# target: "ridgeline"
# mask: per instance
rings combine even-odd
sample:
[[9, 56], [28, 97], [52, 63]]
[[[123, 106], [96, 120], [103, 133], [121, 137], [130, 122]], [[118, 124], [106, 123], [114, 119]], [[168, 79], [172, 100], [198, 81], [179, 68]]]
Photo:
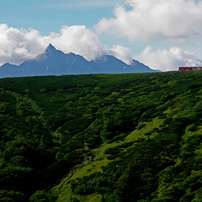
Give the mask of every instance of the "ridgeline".
[[202, 72], [167, 72], [165, 73], [125, 74], [111, 75], [84, 75], [11, 78], [0, 79], [0, 202], [13, 201], [17, 202], [28, 201], [34, 202], [61, 201], [111, 201], [138, 202], [165, 201], [200, 201], [202, 197], [201, 180], [201, 158], [202, 152], [201, 148], [202, 120]]

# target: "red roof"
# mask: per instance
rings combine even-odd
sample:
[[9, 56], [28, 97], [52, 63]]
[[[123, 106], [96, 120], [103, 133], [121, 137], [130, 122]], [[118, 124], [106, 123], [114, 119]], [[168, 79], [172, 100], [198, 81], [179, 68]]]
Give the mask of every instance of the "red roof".
[[192, 67], [179, 67], [179, 71], [191, 71], [192, 69]]
[[195, 70], [193, 71], [202, 70], [202, 67], [179, 67], [179, 71], [192, 71]]

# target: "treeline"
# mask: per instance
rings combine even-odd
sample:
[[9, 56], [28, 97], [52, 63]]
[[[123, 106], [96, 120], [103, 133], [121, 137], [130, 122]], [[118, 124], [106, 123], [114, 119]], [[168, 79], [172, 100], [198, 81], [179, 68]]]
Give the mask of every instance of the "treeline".
[[[201, 84], [201, 72], [170, 72], [168, 73], [130, 74], [120, 75], [86, 75], [51, 77], [36, 77], [1, 79], [0, 82], [0, 201], [92, 201], [94, 196], [99, 201], [200, 201], [201, 195], [201, 158], [200, 142], [202, 132], [201, 119], [202, 115]], [[62, 178], [66, 183], [66, 189], [62, 189]], [[91, 166], [89, 170], [85, 170], [85, 166]], [[78, 172], [83, 173], [75, 177]]]

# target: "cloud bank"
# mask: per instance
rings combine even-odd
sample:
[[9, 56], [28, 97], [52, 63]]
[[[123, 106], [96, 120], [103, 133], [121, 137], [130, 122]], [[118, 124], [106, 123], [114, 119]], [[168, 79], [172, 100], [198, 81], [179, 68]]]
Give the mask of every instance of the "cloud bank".
[[[95, 28], [98, 33], [105, 33], [110, 34], [114, 36], [127, 38], [130, 40], [152, 40], [175, 39], [185, 41], [194, 37], [202, 36], [202, 2], [197, 3], [193, 0], [138, 0], [126, 0], [125, 6], [121, 5], [117, 6], [114, 10], [114, 18], [108, 19], [104, 18], [98, 22]], [[128, 11], [127, 7], [131, 8]]]
[[72, 27], [64, 26], [62, 27], [59, 33], [52, 33], [47, 36], [42, 36], [37, 30], [31, 29], [27, 30], [23, 29], [18, 29], [11, 27], [9, 27], [5, 24], [0, 24], [0, 65], [8, 62], [14, 64], [19, 64], [27, 60], [32, 59], [45, 50], [49, 43], [51, 43], [58, 49], [66, 53], [73, 52], [76, 54], [82, 55], [84, 57], [88, 60], [92, 60], [97, 58], [101, 56], [105, 51], [100, 42], [97, 35], [93, 32], [88, 29], [83, 25], [79, 26], [70, 26]]
[[183, 50], [177, 47], [173, 47], [168, 50], [165, 49], [153, 51], [151, 47], [149, 46], [145, 48], [139, 56], [136, 56], [136, 59], [154, 69], [157, 69], [163, 71], [169, 71], [178, 70], [178, 67], [181, 66], [202, 66], [202, 61], [196, 58], [194, 54], [190, 52], [186, 51]]
[[81, 55], [88, 60], [93, 60], [101, 56], [105, 51], [99, 40], [98, 36], [93, 32], [88, 29], [83, 25], [79, 25], [75, 26], [67, 27], [69, 26], [63, 26], [60, 31], [60, 33], [52, 33], [49, 37], [49, 41], [58, 49], [64, 52], [65, 53], [73, 52], [73, 53]]
[[130, 64], [130, 63], [133, 58], [130, 48], [119, 45], [114, 45], [108, 52], [107, 54], [112, 55], [119, 59], [128, 64]]
[[177, 47], [173, 47], [168, 50], [164, 49], [160, 50], [153, 50], [152, 47], [148, 46], [138, 55], [134, 56], [129, 48], [121, 45], [113, 45], [112, 48], [108, 48], [100, 42], [98, 35], [92, 31], [88, 29], [83, 25], [73, 26], [64, 26], [60, 29], [59, 33], [51, 33], [47, 36], [42, 36], [39, 31], [32, 29], [27, 30], [23, 29], [18, 29], [11, 27], [9, 27], [5, 24], [0, 24], [0, 66], [8, 62], [12, 64], [19, 64], [27, 60], [35, 58], [39, 54], [43, 52], [47, 47], [49, 43], [53, 44], [56, 48], [66, 53], [73, 52], [73, 53], [81, 55], [88, 60], [94, 60], [105, 54], [113, 55], [119, 59], [129, 64], [132, 59], [135, 59], [149, 66], [150, 68], [157, 69], [164, 71], [177, 70], [179, 66], [193, 66], [202, 65], [202, 61], [196, 58], [193, 53], [183, 50]]
[[20, 29], [20, 30], [10, 27], [10, 28], [5, 24], [1, 24], [0, 27], [0, 65], [5, 64], [3, 63], [9, 62], [14, 64], [18, 64], [24, 61], [25, 60], [34, 58], [37, 54], [41, 53], [48, 42], [46, 38], [47, 37], [42, 37], [38, 31], [31, 29], [27, 31], [28, 30]]

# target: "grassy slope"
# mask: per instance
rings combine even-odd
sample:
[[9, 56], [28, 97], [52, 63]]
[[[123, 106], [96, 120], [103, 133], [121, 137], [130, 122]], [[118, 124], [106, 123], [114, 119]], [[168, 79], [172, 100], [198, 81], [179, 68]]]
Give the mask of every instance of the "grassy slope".
[[[70, 177], [70, 176], [67, 177], [62, 180], [61, 184], [53, 188], [52, 192], [57, 192], [57, 194], [59, 194], [57, 201], [70, 201], [70, 200], [73, 196], [71, 192], [71, 187], [69, 183], [68, 184], [69, 180], [72, 180], [84, 177], [96, 172], [102, 172], [102, 168], [101, 167], [105, 166], [111, 161], [106, 158], [107, 155], [105, 154], [104, 153], [106, 149], [121, 145], [126, 142], [134, 142], [134, 141], [139, 139], [140, 138], [146, 138], [146, 136], [142, 136], [141, 134], [143, 134], [154, 129], [154, 128], [159, 127], [163, 120], [154, 119], [150, 122], [146, 122], [146, 124], [142, 129], [138, 130], [136, 130], [131, 133], [122, 141], [120, 141], [109, 144], [104, 145], [100, 148], [94, 150], [95, 153], [98, 159], [97, 161], [93, 162], [92, 162], [76, 171], [76, 173]], [[82, 197], [82, 196], [78, 197], [79, 201], [92, 201], [96, 200], [97, 201], [101, 201], [102, 197], [98, 193], [97, 195], [93, 194], [91, 195]]]
[[[94, 172], [102, 172], [101, 166], [105, 166], [105, 165], [111, 161], [107, 160], [106, 155], [104, 155], [104, 151], [108, 148], [114, 147], [122, 144], [125, 142], [134, 142], [134, 141], [139, 139], [140, 138], [145, 138], [145, 140], [147, 136], [141, 135], [153, 130], [155, 128], [159, 128], [165, 120], [165, 119], [154, 118], [151, 122], [145, 122], [145, 126], [139, 130], [135, 130], [128, 135], [126, 137], [123, 141], [118, 141], [110, 144], [104, 145], [100, 148], [95, 150], [97, 158], [100, 159], [95, 162], [90, 163], [87, 165], [79, 169], [71, 178], [67, 177], [67, 179], [63, 185], [63, 181], [61, 185], [63, 186], [59, 185], [52, 190], [58, 192], [59, 196], [57, 200], [58, 201], [70, 201], [71, 197], [72, 197], [71, 188], [70, 184], [67, 182], [71, 179], [76, 179], [80, 178], [84, 176], [88, 176]], [[181, 106], [179, 104], [179, 106], [172, 110], [168, 109], [166, 111], [162, 112], [168, 116], [166, 117], [173, 116], [174, 111], [179, 113], [174, 114], [174, 117], [181, 117], [185, 115], [183, 114], [189, 114], [190, 112], [183, 111], [180, 114], [181, 110]], [[94, 201], [96, 196], [96, 201], [101, 201], [102, 199], [101, 195], [97, 194], [91, 194], [93, 195], [84, 196], [80, 196], [76, 198], [80, 201]], [[186, 127], [186, 130], [183, 136], [182, 135], [182, 139], [186, 139], [190, 137], [196, 133], [201, 134], [202, 134], [202, 127], [200, 127], [194, 132], [190, 132]], [[159, 192], [163, 192], [165, 188], [166, 189], [170, 189], [169, 188], [162, 185], [160, 185], [158, 189]], [[200, 157], [201, 153], [201, 149], [196, 149], [195, 151]], [[177, 158], [176, 160], [176, 165], [179, 163]], [[162, 196], [161, 195], [160, 193], [158, 197]], [[182, 150], [183, 148], [185, 146], [182, 146]], [[171, 80], [170, 83], [172, 83]], [[200, 94], [199, 97], [201, 96]]]
[[[72, 197], [75, 197], [72, 193], [71, 187], [69, 183], [69, 180], [77, 179], [91, 174], [94, 172], [102, 172], [102, 171], [101, 167], [107, 165], [105, 164], [111, 162], [107, 160], [105, 155], [103, 155], [104, 151], [108, 148], [120, 145], [124, 142], [128, 142], [136, 140], [140, 137], [142, 138], [141, 134], [154, 129], [154, 128], [159, 127], [163, 120], [153, 119], [152, 122], [147, 122], [145, 127], [139, 130], [134, 131], [126, 137], [124, 141], [119, 141], [115, 143], [109, 144], [108, 144], [96, 150], [97, 155], [100, 156], [101, 153], [102, 159], [95, 162], [90, 163], [87, 165], [79, 169], [74, 175], [64, 178], [60, 184], [53, 188], [51, 192], [55, 193], [56, 192], [58, 196], [57, 201], [71, 201]], [[99, 194], [90, 194], [92, 195], [83, 196], [81, 195], [76, 198], [80, 201], [102, 201], [102, 196]], [[182, 138], [186, 138], [190, 137], [196, 133], [202, 134], [202, 127], [198, 127], [200, 128], [197, 131], [193, 132], [187, 131], [187, 130]], [[164, 185], [160, 183], [158, 190], [159, 194], [160, 193], [166, 190], [169, 190], [169, 186]], [[195, 155], [199, 157], [200, 157], [202, 153], [202, 149], [196, 149], [195, 152], [199, 155]], [[178, 159], [176, 159], [176, 165], [179, 164]], [[197, 171], [199, 175], [202, 174], [202, 172]], [[161, 194], [157, 195], [160, 199], [161, 195]], [[193, 175], [195, 174], [193, 170]]]
[[[155, 191], [149, 199], [144, 199], [145, 201], [158, 200], [166, 200], [169, 190], [178, 189], [179, 181], [172, 179], [167, 180], [167, 176], [171, 167], [176, 168], [181, 167], [183, 162], [189, 160], [187, 156], [194, 155], [196, 162], [200, 162], [201, 148], [198, 144], [193, 143], [194, 150], [189, 154], [189, 150], [190, 139], [197, 134], [201, 134], [202, 130], [201, 124], [195, 123], [199, 118], [197, 114], [201, 107], [201, 72], [172, 72], [168, 73], [135, 74], [119, 75], [93, 75], [50, 77], [39, 77], [8, 79], [4, 79], [0, 80], [0, 88], [6, 89], [8, 93], [15, 97], [23, 100], [25, 94], [27, 98], [24, 102], [28, 102], [37, 113], [41, 114], [40, 120], [45, 120], [47, 126], [51, 132], [64, 144], [68, 136], [67, 131], [70, 131], [76, 142], [81, 141], [84, 137], [84, 143], [74, 151], [82, 151], [82, 161], [72, 167], [70, 172], [66, 172], [60, 183], [49, 190], [49, 195], [53, 195], [57, 201], [70, 201], [74, 200], [85, 201], [102, 201], [102, 196], [101, 192], [97, 191], [93, 193], [78, 194], [72, 189], [71, 182], [74, 180], [78, 181], [86, 176], [91, 177], [92, 174], [98, 173], [102, 173], [104, 168], [110, 163], [115, 163], [119, 158], [123, 161], [122, 157], [108, 158], [112, 155], [106, 152], [109, 148], [120, 147], [125, 143], [130, 143], [121, 150], [120, 154], [129, 153], [145, 141], [151, 141], [163, 137], [163, 133], [167, 134], [170, 138], [174, 137], [176, 132], [170, 127], [175, 127], [175, 120], [178, 121], [182, 119], [191, 120], [187, 125], [183, 125], [184, 131], [180, 131], [180, 145], [178, 154], [163, 156], [168, 161], [172, 161], [172, 167], [169, 163], [155, 176], [159, 183]], [[117, 135], [111, 136], [107, 139], [103, 135], [109, 130], [110, 118], [114, 123], [120, 120], [130, 119], [136, 116], [127, 131], [122, 131], [118, 132], [113, 130]], [[181, 181], [185, 194], [187, 198], [199, 198], [199, 192], [191, 190], [186, 184], [193, 178], [198, 179], [200, 171], [196, 169], [185, 174], [179, 174], [185, 176]], [[92, 148], [91, 141], [86, 135], [90, 130], [94, 129], [101, 124], [101, 128], [97, 127], [94, 133], [101, 135], [102, 143], [99, 147]], [[129, 117], [125, 117], [126, 112], [133, 114]], [[86, 125], [82, 126], [83, 120], [87, 120]], [[72, 124], [77, 122], [77, 126], [72, 128]], [[110, 199], [109, 194], [104, 197]]]

